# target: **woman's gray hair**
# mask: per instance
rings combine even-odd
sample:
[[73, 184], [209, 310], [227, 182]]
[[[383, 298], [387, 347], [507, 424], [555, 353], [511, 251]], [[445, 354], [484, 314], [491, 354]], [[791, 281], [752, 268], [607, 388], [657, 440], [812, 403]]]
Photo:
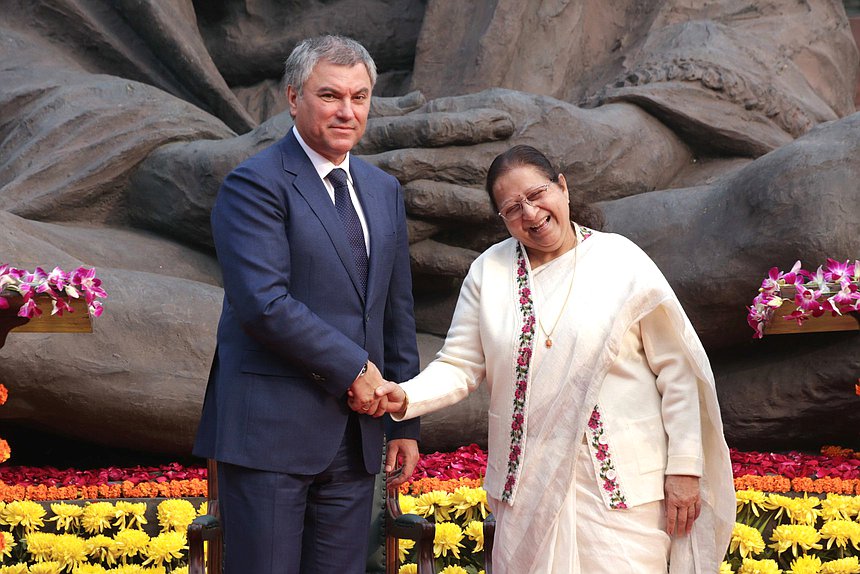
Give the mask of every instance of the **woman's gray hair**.
[[327, 35], [304, 40], [296, 46], [285, 62], [284, 87], [293, 86], [297, 93], [301, 95], [303, 86], [320, 60], [325, 60], [337, 65], [352, 66], [359, 64], [364, 64], [371, 80], [371, 88], [375, 85], [377, 74], [375, 63], [366, 49], [358, 42], [348, 37], [331, 35]]

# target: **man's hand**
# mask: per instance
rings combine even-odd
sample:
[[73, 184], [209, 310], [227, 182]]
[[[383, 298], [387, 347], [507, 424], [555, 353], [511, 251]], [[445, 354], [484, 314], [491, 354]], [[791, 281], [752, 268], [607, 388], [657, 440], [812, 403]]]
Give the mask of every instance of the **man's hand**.
[[701, 510], [699, 483], [699, 478], [694, 476], [676, 475], [666, 475], [664, 486], [667, 525], [666, 529], [668, 534], [677, 536], [688, 535], [691, 531], [694, 522], [700, 514]]
[[410, 478], [416, 466], [419, 459], [419, 454], [417, 441], [413, 439], [394, 439], [389, 441], [388, 440], [385, 467], [385, 471], [387, 475], [387, 488], [396, 488]]
[[385, 411], [394, 414], [403, 414], [406, 406], [406, 393], [399, 384], [387, 381], [375, 389], [375, 396], [385, 403]]
[[380, 399], [374, 395], [374, 390], [385, 382], [376, 366], [373, 362], [368, 360], [366, 372], [360, 375], [354, 380], [347, 393], [348, 397], [348, 403], [351, 409], [362, 414], [376, 414], [380, 406]]

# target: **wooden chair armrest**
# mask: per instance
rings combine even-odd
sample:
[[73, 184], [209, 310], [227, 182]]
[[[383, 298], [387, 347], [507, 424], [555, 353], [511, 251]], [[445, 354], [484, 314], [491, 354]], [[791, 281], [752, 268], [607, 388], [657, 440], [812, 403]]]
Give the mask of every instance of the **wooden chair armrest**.
[[221, 544], [221, 528], [219, 519], [215, 516], [209, 514], [196, 517], [189, 526], [187, 530], [187, 535], [189, 550], [189, 574], [205, 574], [206, 555], [204, 543], [217, 544]]

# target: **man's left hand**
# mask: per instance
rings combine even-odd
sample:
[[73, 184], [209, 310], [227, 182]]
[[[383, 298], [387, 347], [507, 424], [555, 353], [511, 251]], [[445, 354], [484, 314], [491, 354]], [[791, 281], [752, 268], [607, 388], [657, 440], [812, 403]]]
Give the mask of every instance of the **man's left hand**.
[[417, 441], [413, 439], [394, 439], [388, 441], [385, 466], [385, 471], [388, 476], [387, 485], [390, 488], [396, 488], [408, 480], [411, 476], [419, 460], [419, 454]]

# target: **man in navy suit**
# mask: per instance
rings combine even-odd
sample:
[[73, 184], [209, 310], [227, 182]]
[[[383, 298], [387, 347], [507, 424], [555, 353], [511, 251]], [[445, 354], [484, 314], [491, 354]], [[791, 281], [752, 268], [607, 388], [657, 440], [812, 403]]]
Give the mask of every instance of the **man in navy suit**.
[[389, 437], [385, 471], [402, 463], [402, 473], [393, 486], [409, 477], [418, 459], [418, 424], [396, 424], [383, 414], [385, 405], [372, 393], [384, 380], [406, 381], [419, 371], [405, 211], [400, 185], [395, 178], [349, 154], [364, 133], [376, 72], [372, 58], [359, 43], [344, 37], [328, 36], [304, 41], [296, 47], [286, 62], [285, 81], [294, 127], [286, 137], [242, 163], [224, 180], [212, 211], [212, 231], [224, 281], [225, 296], [217, 337], [217, 347], [194, 451], [196, 455], [218, 460], [219, 500], [225, 536], [225, 571], [229, 574], [301, 573], [364, 573], [374, 480], [382, 464], [384, 433]]

